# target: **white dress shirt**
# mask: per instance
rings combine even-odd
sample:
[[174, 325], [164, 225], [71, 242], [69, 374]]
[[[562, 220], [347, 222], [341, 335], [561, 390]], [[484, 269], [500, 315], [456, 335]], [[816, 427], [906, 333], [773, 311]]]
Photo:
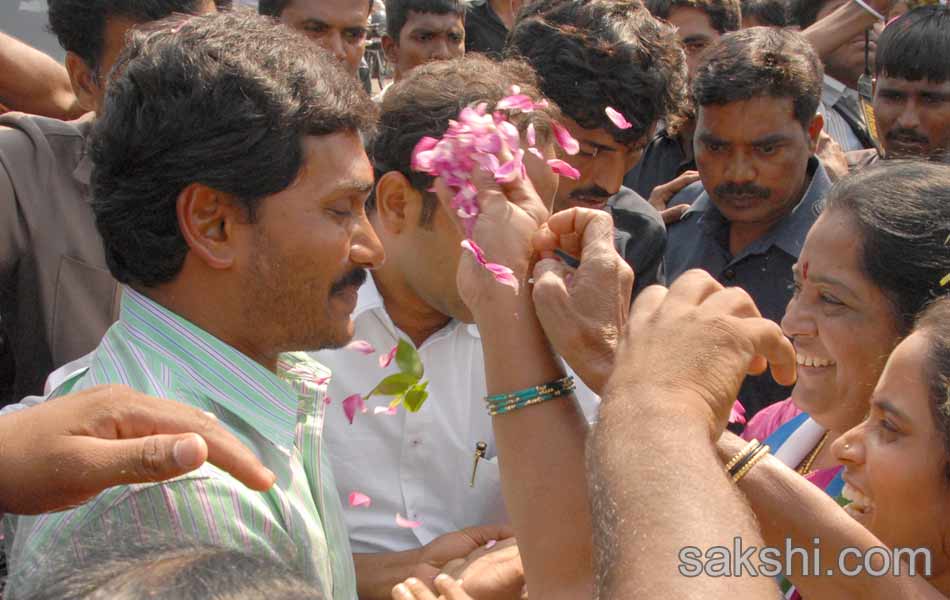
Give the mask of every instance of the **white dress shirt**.
[[[508, 522], [502, 497], [491, 419], [484, 405], [486, 389], [481, 341], [476, 327], [453, 320], [417, 348], [428, 380], [428, 398], [418, 413], [409, 413], [401, 406], [395, 415], [373, 413], [376, 406], [387, 406], [391, 398], [373, 396], [367, 403], [367, 413], [357, 413], [352, 426], [346, 419], [340, 402], [349, 395], [369, 392], [384, 376], [398, 371], [395, 361], [386, 369], [379, 368], [379, 355], [387, 352], [402, 338], [411, 343], [408, 336], [397, 329], [388, 314], [371, 276], [359, 291], [359, 300], [354, 313], [355, 339], [368, 341], [377, 351], [368, 356], [352, 350], [327, 350], [314, 353], [315, 358], [333, 371], [328, 390], [332, 405], [328, 408], [324, 433], [338, 488], [344, 504], [344, 515], [354, 553], [374, 553], [418, 548], [441, 535], [474, 525]], [[593, 420], [599, 400], [577, 377], [577, 397], [589, 421]], [[470, 487], [476, 443], [487, 443], [487, 460], [479, 460], [474, 487]], [[354, 490], [370, 496], [370, 507], [350, 507], [347, 498]], [[397, 527], [395, 519], [397, 513], [422, 525], [413, 529]]]

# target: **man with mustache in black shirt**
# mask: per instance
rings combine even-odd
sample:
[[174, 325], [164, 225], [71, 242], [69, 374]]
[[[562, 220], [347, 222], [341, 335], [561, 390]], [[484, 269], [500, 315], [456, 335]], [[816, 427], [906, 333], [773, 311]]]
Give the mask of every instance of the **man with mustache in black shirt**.
[[[706, 54], [693, 80], [693, 94], [698, 110], [694, 149], [700, 180], [675, 195], [671, 204], [692, 204], [679, 222], [670, 225], [665, 260], [669, 282], [690, 268], [704, 268], [725, 286], [740, 286], [751, 295], [763, 317], [780, 322], [793, 290], [792, 265], [796, 263], [807, 232], [815, 220], [830, 182], [823, 166], [814, 155], [823, 120], [817, 109], [821, 92], [822, 68], [820, 60], [801, 34], [775, 28], [754, 28], [724, 35]], [[777, 385], [769, 374], [746, 378], [739, 395], [749, 418], [763, 407], [788, 397], [789, 388]]]

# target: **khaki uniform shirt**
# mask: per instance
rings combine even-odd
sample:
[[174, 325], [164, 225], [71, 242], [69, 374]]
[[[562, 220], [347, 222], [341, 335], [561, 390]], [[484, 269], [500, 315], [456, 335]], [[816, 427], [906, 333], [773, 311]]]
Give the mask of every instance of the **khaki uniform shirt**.
[[0, 405], [42, 392], [44, 379], [54, 369], [93, 350], [117, 315], [119, 288], [107, 269], [101, 240], [96, 228], [89, 200], [89, 181], [91, 162], [86, 154], [85, 140], [92, 124], [93, 114], [71, 122], [13, 112], [0, 115], [0, 323], [12, 348], [16, 362], [16, 377], [12, 397], [0, 398]]

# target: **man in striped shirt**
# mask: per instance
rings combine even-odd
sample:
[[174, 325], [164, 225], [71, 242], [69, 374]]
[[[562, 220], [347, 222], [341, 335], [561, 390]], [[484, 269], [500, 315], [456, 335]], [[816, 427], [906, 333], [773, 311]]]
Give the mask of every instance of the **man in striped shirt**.
[[342, 346], [353, 336], [350, 317], [365, 270], [380, 265], [384, 253], [362, 209], [372, 183], [372, 170], [362, 147], [362, 134], [372, 126], [376, 109], [354, 79], [301, 38], [254, 15], [237, 13], [178, 20], [158, 30], [133, 34], [116, 70], [94, 137], [93, 206], [112, 274], [126, 286], [120, 317], [94, 353], [90, 369], [61, 385], [55, 396], [105, 383], [122, 383], [147, 394], [171, 398], [210, 412], [257, 455], [278, 480], [267, 493], [254, 492], [212, 464], [169, 482], [112, 487], [79, 509], [34, 517], [6, 517], [10, 572], [7, 600], [27, 597], [64, 565], [81, 569], [90, 544], [131, 545], [157, 537], [217, 544], [273, 557], [295, 568], [327, 598], [352, 600], [356, 595], [352, 561], [334, 481], [321, 445], [328, 371], [292, 349]]

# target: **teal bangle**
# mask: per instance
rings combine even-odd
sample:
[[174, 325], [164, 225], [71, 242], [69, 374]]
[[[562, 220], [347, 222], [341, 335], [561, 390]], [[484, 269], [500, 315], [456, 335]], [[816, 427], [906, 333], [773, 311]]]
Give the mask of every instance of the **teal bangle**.
[[573, 376], [568, 376], [548, 383], [510, 393], [493, 395], [485, 398], [487, 408], [490, 415], [494, 416], [507, 413], [533, 405], [570, 394], [576, 389]]

